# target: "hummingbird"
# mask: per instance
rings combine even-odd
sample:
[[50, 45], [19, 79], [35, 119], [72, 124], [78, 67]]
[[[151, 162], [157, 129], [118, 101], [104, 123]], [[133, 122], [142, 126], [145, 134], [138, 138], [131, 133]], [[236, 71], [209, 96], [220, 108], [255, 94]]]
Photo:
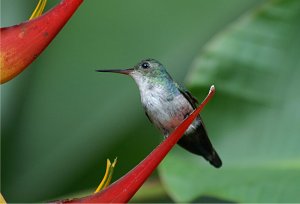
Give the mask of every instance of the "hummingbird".
[[[139, 88], [141, 100], [146, 115], [152, 124], [166, 137], [187, 117], [196, 109], [198, 102], [196, 98], [184, 87], [175, 82], [162, 64], [158, 61], [154, 59], [144, 59], [133, 67], [128, 69], [102, 70], [95, 70], [98, 72], [107, 72], [123, 74], [131, 76], [134, 80]], [[198, 115], [194, 122], [188, 128], [177, 144], [190, 152], [203, 157], [212, 165], [217, 168], [222, 167], [222, 161], [213, 147], [207, 134], [207, 132], [202, 119], [200, 115]]]

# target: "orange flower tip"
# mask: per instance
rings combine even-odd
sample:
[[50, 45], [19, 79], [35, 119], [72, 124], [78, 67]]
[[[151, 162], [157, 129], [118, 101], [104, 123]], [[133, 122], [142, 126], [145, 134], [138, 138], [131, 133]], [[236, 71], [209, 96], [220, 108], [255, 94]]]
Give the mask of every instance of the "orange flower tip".
[[[0, 79], [1, 84], [6, 82], [12, 79], [22, 72], [26, 67], [34, 61], [37, 57], [49, 44], [68, 21], [83, 1], [84, 0], [63, 0], [46, 13], [38, 17], [14, 26], [6, 27], [0, 29], [1, 39], [0, 53], [1, 67]], [[41, 10], [38, 10], [34, 16], [41, 14]], [[45, 5], [46, 0], [44, 0], [41, 6]]]

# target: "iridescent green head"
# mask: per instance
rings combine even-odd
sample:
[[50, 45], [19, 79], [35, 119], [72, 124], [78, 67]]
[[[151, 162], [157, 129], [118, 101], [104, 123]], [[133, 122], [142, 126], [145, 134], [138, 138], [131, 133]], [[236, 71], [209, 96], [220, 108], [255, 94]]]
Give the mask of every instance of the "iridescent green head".
[[97, 70], [95, 71], [102, 72], [107, 72], [118, 73], [122, 74], [129, 75], [137, 81], [137, 82], [141, 80], [145, 80], [145, 78], [150, 79], [155, 79], [167, 78], [169, 79], [170, 77], [165, 68], [160, 62], [154, 59], [144, 59], [137, 64], [132, 68], [127, 69], [123, 69], [103, 70]]

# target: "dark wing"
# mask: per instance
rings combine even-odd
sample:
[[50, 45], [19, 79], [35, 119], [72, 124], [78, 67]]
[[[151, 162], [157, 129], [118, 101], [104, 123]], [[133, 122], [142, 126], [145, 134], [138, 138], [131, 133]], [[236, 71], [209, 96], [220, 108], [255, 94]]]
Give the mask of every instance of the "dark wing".
[[[206, 160], [208, 160], [211, 164], [217, 168], [221, 167], [222, 166], [222, 162], [219, 156], [213, 147], [209, 139], [202, 119], [200, 115], [199, 115], [196, 120], [199, 120], [199, 124], [194, 132], [184, 136], [179, 140], [177, 144], [184, 148], [192, 153], [203, 156]], [[197, 107], [198, 102], [196, 98], [192, 96], [190, 92], [187, 89], [177, 84], [176, 85], [178, 89], [184, 96], [189, 102], [193, 108], [194, 109], [198, 108]]]
[[[198, 126], [197, 125], [195, 131], [189, 134], [184, 136], [179, 140], [177, 144], [178, 144], [185, 149], [192, 153], [203, 156], [206, 160], [210, 162], [214, 167], [218, 168], [222, 166], [222, 162], [218, 154], [215, 150], [210, 141], [207, 134], [202, 122], [202, 120]], [[195, 119], [200, 121], [200, 118]]]
[[180, 85], [176, 83], [176, 86], [180, 92], [189, 102], [193, 108], [194, 109], [198, 108], [197, 107], [198, 102], [199, 103], [197, 99], [193, 96], [192, 95], [187, 89], [182, 86], [180, 86]]

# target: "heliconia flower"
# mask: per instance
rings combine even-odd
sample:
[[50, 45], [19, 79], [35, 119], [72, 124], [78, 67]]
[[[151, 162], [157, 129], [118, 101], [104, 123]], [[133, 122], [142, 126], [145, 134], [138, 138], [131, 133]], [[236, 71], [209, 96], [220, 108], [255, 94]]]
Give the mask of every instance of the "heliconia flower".
[[178, 141], [203, 108], [209, 101], [213, 96], [215, 92], [214, 86], [211, 86], [210, 90], [207, 96], [201, 104], [189, 116], [161, 143], [142, 161], [133, 169], [124, 176], [103, 190], [97, 193], [82, 198], [78, 198], [66, 200], [57, 201], [57, 203], [125, 203], [129, 201], [142, 185], [155, 169], [163, 159], [166, 155]]
[[84, 0], [62, 0], [59, 4], [44, 14], [36, 18], [34, 18], [40, 11], [39, 9], [35, 15], [34, 13], [33, 19], [14, 26], [6, 27], [0, 29], [1, 37], [0, 54], [1, 76], [1, 84], [10, 80], [23, 71], [28, 65], [34, 61], [37, 57], [48, 45], [54, 38], [67, 22], [82, 2]]

